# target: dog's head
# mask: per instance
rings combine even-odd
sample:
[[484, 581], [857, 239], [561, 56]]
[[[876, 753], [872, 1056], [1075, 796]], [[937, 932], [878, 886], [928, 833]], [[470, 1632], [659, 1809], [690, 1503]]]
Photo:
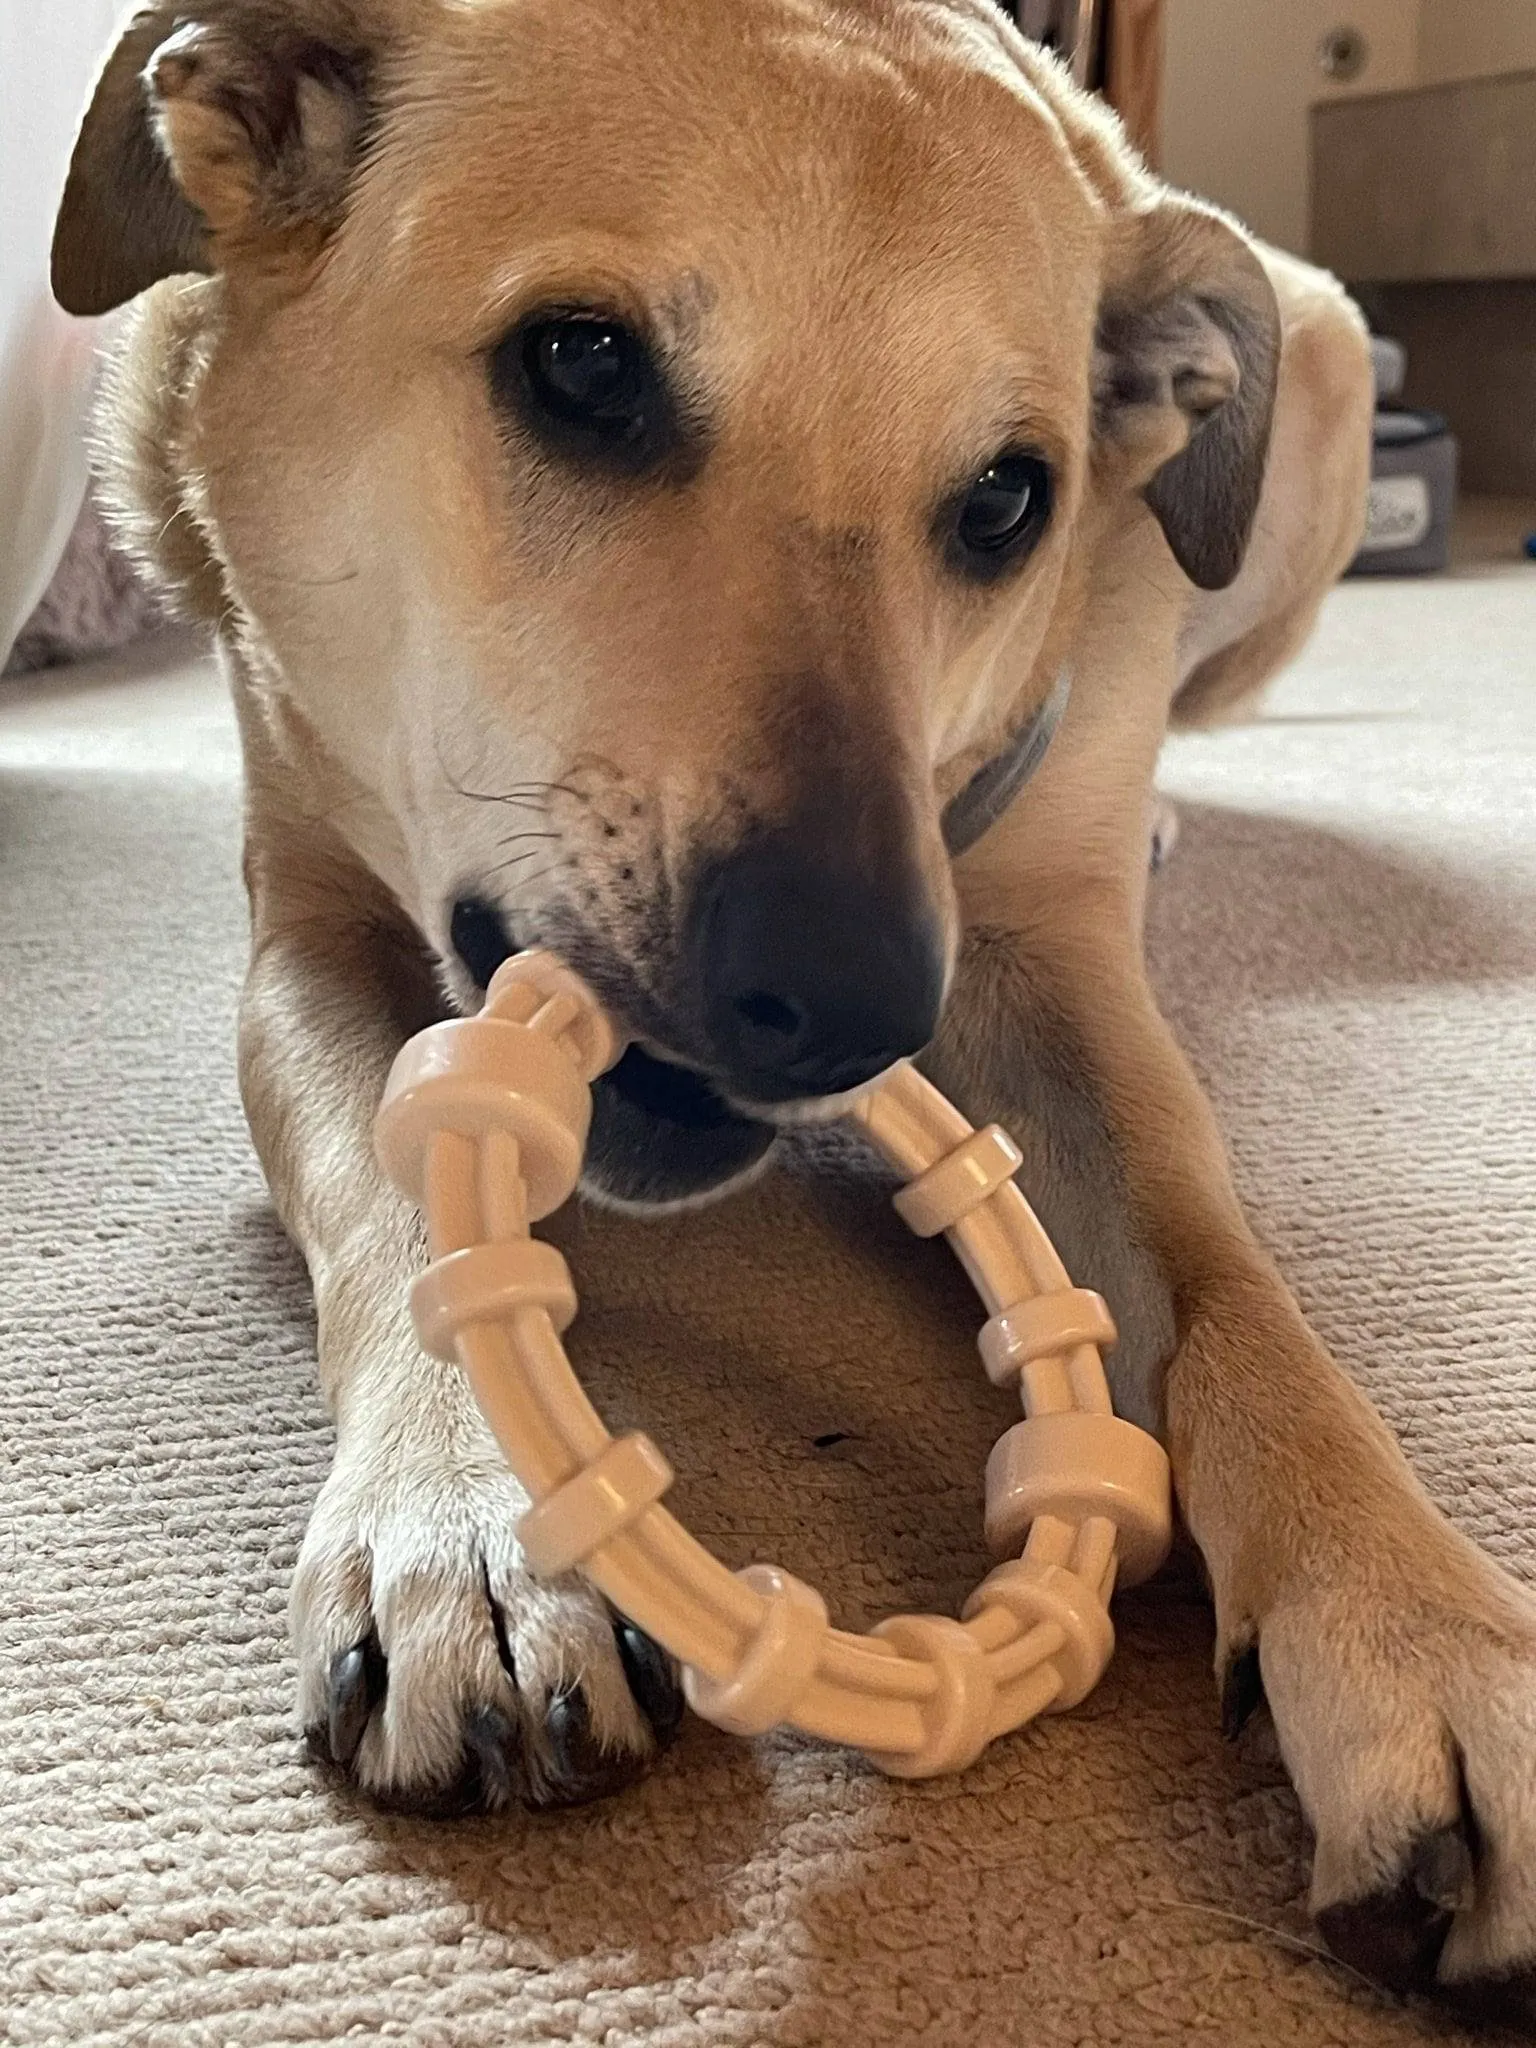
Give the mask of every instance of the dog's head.
[[1132, 501], [1149, 505], [1186, 573], [1209, 586], [1235, 575], [1260, 492], [1278, 345], [1274, 300], [1254, 254], [1225, 220], [1147, 179], [1112, 128], [985, 0], [163, 0], [137, 17], [105, 70], [79, 141], [55, 241], [54, 286], [66, 307], [100, 312], [172, 273], [206, 272], [212, 342], [186, 425], [184, 503], [218, 560], [229, 617], [354, 794], [372, 859], [454, 971], [483, 981], [510, 939], [554, 943], [631, 1022], [643, 1044], [602, 1090], [591, 1165], [615, 1195], [672, 1199], [730, 1177], [763, 1153], [779, 1120], [855, 1086], [932, 1035], [956, 945], [944, 808], [1057, 686], [1099, 537]]

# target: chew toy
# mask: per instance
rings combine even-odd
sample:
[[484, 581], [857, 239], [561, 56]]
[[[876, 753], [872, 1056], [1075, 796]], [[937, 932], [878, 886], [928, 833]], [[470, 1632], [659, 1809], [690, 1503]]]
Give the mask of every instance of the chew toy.
[[576, 1380], [560, 1339], [576, 1312], [576, 1293], [563, 1255], [529, 1233], [575, 1191], [591, 1116], [590, 1084], [623, 1049], [615, 1028], [586, 986], [547, 952], [504, 962], [477, 1017], [436, 1024], [409, 1041], [395, 1061], [375, 1130], [378, 1158], [394, 1183], [425, 1210], [431, 1262], [412, 1288], [412, 1313], [425, 1350], [461, 1365], [508, 1460], [532, 1499], [517, 1531], [530, 1570], [543, 1577], [579, 1568], [612, 1604], [680, 1660], [688, 1703], [729, 1731], [754, 1735], [782, 1723], [862, 1750], [885, 1772], [915, 1778], [963, 1769], [998, 1735], [1084, 1699], [1112, 1655], [1111, 1591], [1154, 1572], [1170, 1546], [1169, 1461], [1154, 1438], [1113, 1414], [1099, 1349], [1116, 1335], [1103, 1299], [1074, 1286], [1012, 1177], [1022, 1156], [999, 1126], [977, 1130], [909, 1064], [898, 1064], [857, 1098], [849, 1116], [905, 1181], [894, 1205], [916, 1235], [946, 1233], [989, 1312], [978, 1341], [989, 1378], [1019, 1387], [1026, 1418], [1001, 1437], [987, 1464], [985, 1526], [990, 1548], [1007, 1558], [971, 1594], [962, 1618], [897, 1615], [863, 1636], [832, 1628], [822, 1596], [787, 1572], [761, 1563], [734, 1574], [701, 1547], [662, 1505], [673, 1468], [643, 1432], [612, 1438]]

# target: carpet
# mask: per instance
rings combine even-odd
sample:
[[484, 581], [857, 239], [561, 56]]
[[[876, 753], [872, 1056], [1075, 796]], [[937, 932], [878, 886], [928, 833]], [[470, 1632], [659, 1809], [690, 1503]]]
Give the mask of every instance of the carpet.
[[[1233, 1747], [1217, 1734], [1208, 1612], [1177, 1576], [1121, 1600], [1116, 1662], [1084, 1707], [1003, 1742], [961, 1779], [904, 1786], [793, 1735], [743, 1744], [695, 1722], [642, 1788], [577, 1815], [435, 1825], [381, 1817], [322, 1783], [302, 1757], [283, 1619], [288, 1576], [329, 1455], [303, 1270], [273, 1222], [237, 1106], [231, 1029], [244, 939], [234, 738], [211, 670], [175, 641], [0, 694], [0, 1330], [6, 1456], [0, 1478], [0, 2038], [17, 2048], [277, 2048], [354, 2038], [444, 2048], [570, 2041], [679, 2048], [872, 2048], [904, 2043], [1055, 2048], [1211, 2040], [1228, 2048], [1388, 2048], [1469, 2038], [1430, 2007], [1389, 2000], [1318, 1954], [1305, 1918], [1306, 1833], [1263, 1718]], [[1536, 571], [1510, 559], [1431, 582], [1344, 586], [1313, 645], [1253, 723], [1170, 745], [1163, 780], [1183, 813], [1180, 850], [1154, 886], [1149, 941], [1164, 1000], [1221, 1109], [1246, 1199], [1317, 1327], [1385, 1410], [1437, 1498], [1515, 1571], [1536, 1578], [1536, 1097]], [[679, 1465], [678, 1510], [732, 1564], [771, 1558], [821, 1584], [854, 1625], [894, 1606], [950, 1608], [981, 1574], [980, 1467], [1011, 1411], [975, 1365], [973, 1303], [942, 1248], [916, 1246], [846, 1161], [807, 1160], [708, 1214], [645, 1224], [585, 1213], [570, 1228], [585, 1304], [572, 1349], [614, 1427], [644, 1421]]]

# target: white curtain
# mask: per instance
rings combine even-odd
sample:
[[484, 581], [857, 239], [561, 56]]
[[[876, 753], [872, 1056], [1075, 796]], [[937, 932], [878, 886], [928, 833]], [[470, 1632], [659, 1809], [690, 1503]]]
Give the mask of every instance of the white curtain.
[[47, 585], [79, 511], [87, 476], [83, 432], [100, 323], [70, 319], [55, 306], [48, 288], [48, 259], [53, 219], [78, 121], [94, 76], [124, 15], [122, 0], [0, 0], [0, 663]]

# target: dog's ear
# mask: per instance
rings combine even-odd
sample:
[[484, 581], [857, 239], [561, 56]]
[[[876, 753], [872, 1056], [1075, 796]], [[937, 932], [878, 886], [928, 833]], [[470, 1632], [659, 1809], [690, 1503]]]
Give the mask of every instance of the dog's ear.
[[278, 275], [314, 254], [338, 220], [368, 130], [373, 73], [386, 35], [391, 0], [156, 0], [132, 19], [100, 74], [75, 147], [55, 229], [51, 278], [58, 303], [74, 314], [103, 314], [169, 274], [253, 267]]
[[1265, 470], [1280, 350], [1280, 319], [1273, 288], [1253, 248], [1239, 230], [1216, 210], [1180, 196], [1165, 196], [1117, 222], [1096, 341], [1094, 395], [1100, 445], [1151, 507], [1180, 566], [1198, 587], [1217, 590], [1231, 582], [1241, 566], [1255, 517]]

